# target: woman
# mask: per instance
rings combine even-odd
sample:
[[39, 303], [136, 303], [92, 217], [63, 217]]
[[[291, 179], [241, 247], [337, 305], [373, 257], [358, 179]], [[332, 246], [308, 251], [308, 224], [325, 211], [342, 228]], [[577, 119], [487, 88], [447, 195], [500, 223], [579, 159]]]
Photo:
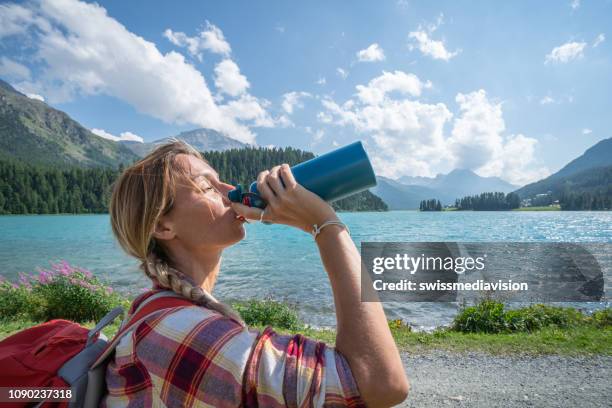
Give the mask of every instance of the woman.
[[243, 239], [245, 218], [289, 225], [310, 233], [314, 225], [339, 220], [332, 207], [319, 197], [296, 182], [289, 166], [285, 164], [260, 173], [257, 180], [259, 191], [268, 204], [265, 211], [230, 202], [226, 194], [233, 186], [220, 180], [218, 174], [198, 152], [186, 143], [174, 140], [159, 147], [123, 172], [114, 186], [110, 208], [112, 231], [124, 250], [141, 261], [141, 267], [156, 287], [167, 288], [194, 301], [194, 306], [159, 312], [147, 318], [120, 341], [106, 375], [109, 393], [102, 404], [106, 406], [263, 406], [390, 406], [405, 400], [409, 387], [397, 348], [391, 335], [381, 304], [360, 302], [360, 256], [346, 229], [340, 224], [331, 224], [322, 228], [315, 241], [332, 286], [337, 315], [337, 332], [335, 348], [300, 335], [279, 335], [268, 326], [262, 333], [248, 328], [230, 307], [216, 300], [211, 294], [220, 270], [223, 250]]

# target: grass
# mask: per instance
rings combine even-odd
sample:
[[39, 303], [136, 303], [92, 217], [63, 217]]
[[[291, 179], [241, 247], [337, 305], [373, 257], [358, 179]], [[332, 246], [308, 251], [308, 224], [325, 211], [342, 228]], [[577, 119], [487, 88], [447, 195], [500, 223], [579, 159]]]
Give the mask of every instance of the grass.
[[[586, 324], [568, 328], [548, 327], [531, 332], [497, 333], [465, 333], [446, 328], [430, 333], [412, 331], [409, 326], [391, 324], [391, 332], [400, 351], [411, 353], [425, 353], [435, 350], [440, 350], [457, 353], [472, 352], [482, 352], [496, 355], [513, 354], [539, 355], [544, 354], [569, 355], [612, 355], [612, 327], [599, 327], [595, 325]], [[295, 330], [273, 326], [276, 332], [282, 334], [299, 334], [334, 346], [336, 333], [334, 330], [315, 329], [310, 327], [303, 327]], [[2, 319], [0, 323], [0, 339], [39, 323], [31, 320], [14, 320]], [[118, 321], [102, 331], [109, 339], [115, 334], [119, 326]], [[262, 331], [266, 325], [259, 324], [248, 327]], [[90, 321], [81, 324], [86, 327], [91, 328], [96, 324]]]
[[551, 206], [540, 206], [526, 207], [522, 207], [512, 210], [513, 211], [561, 211], [561, 209], [560, 205], [553, 205]]
[[493, 354], [545, 354], [578, 355], [592, 354], [599, 355], [612, 355], [612, 329], [608, 327], [603, 329], [591, 326], [583, 326], [569, 329], [549, 328], [542, 329], [532, 333], [526, 332], [494, 334], [488, 333], [464, 333], [445, 329], [430, 333], [417, 333], [399, 329], [391, 329], [398, 346], [401, 350], [412, 352], [425, 352], [429, 350], [442, 350], [456, 352], [478, 351]]

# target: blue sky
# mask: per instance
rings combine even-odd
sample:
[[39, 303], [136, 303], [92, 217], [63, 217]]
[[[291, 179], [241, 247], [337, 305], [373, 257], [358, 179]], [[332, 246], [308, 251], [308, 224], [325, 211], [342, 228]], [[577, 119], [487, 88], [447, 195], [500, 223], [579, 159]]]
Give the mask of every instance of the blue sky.
[[498, 176], [519, 185], [553, 173], [597, 141], [611, 136], [612, 90], [611, 1], [471, 2], [362, 1], [330, 2], [182, 1], [178, 2], [43, 0], [0, 4], [0, 76], [31, 97], [40, 97], [104, 137], [140, 138], [149, 141], [199, 127], [209, 127], [242, 141], [265, 146], [291, 146], [319, 153], [362, 139], [378, 174], [395, 178], [404, 175], [431, 176], [458, 168], [469, 168], [484, 176]]

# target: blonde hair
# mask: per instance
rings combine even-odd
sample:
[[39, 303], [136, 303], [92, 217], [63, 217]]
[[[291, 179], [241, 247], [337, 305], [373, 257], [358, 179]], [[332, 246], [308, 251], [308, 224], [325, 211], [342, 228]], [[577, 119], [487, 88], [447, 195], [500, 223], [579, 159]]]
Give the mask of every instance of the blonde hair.
[[208, 163], [198, 151], [186, 142], [171, 138], [169, 141], [157, 147], [143, 158], [124, 170], [114, 184], [109, 209], [112, 232], [125, 252], [141, 261], [140, 269], [151, 279], [163, 288], [169, 289], [205, 307], [215, 310], [245, 326], [244, 322], [232, 308], [216, 299], [204, 289], [194, 284], [184, 274], [173, 267], [164, 249], [153, 237], [153, 232], [160, 216], [168, 213], [173, 207], [177, 182], [186, 180], [192, 184], [194, 188], [201, 189], [187, 176], [187, 171], [176, 160], [176, 156], [180, 154], [190, 155]]

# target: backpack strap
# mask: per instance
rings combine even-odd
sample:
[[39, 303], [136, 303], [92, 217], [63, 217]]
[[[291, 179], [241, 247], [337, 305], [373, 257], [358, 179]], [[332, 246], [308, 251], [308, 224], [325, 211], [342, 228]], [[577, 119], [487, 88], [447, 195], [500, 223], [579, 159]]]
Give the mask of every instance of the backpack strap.
[[[89, 347], [97, 337], [98, 334], [102, 335], [101, 330], [113, 322], [119, 315], [123, 314], [124, 311], [122, 307], [118, 306], [105, 315], [96, 325], [94, 328], [89, 331], [86, 344], [86, 347]], [[103, 338], [106, 339], [106, 337]]]
[[186, 307], [194, 305], [193, 301], [189, 300], [182, 296], [170, 291], [161, 291], [148, 297], [140, 303], [134, 313], [126, 319], [125, 323], [120, 329], [113, 339], [108, 344], [104, 350], [96, 360], [91, 367], [92, 370], [105, 361], [108, 356], [112, 353], [123, 336], [127, 332], [133, 327], [145, 320], [150, 315], [164, 309], [169, 309], [179, 307]]

